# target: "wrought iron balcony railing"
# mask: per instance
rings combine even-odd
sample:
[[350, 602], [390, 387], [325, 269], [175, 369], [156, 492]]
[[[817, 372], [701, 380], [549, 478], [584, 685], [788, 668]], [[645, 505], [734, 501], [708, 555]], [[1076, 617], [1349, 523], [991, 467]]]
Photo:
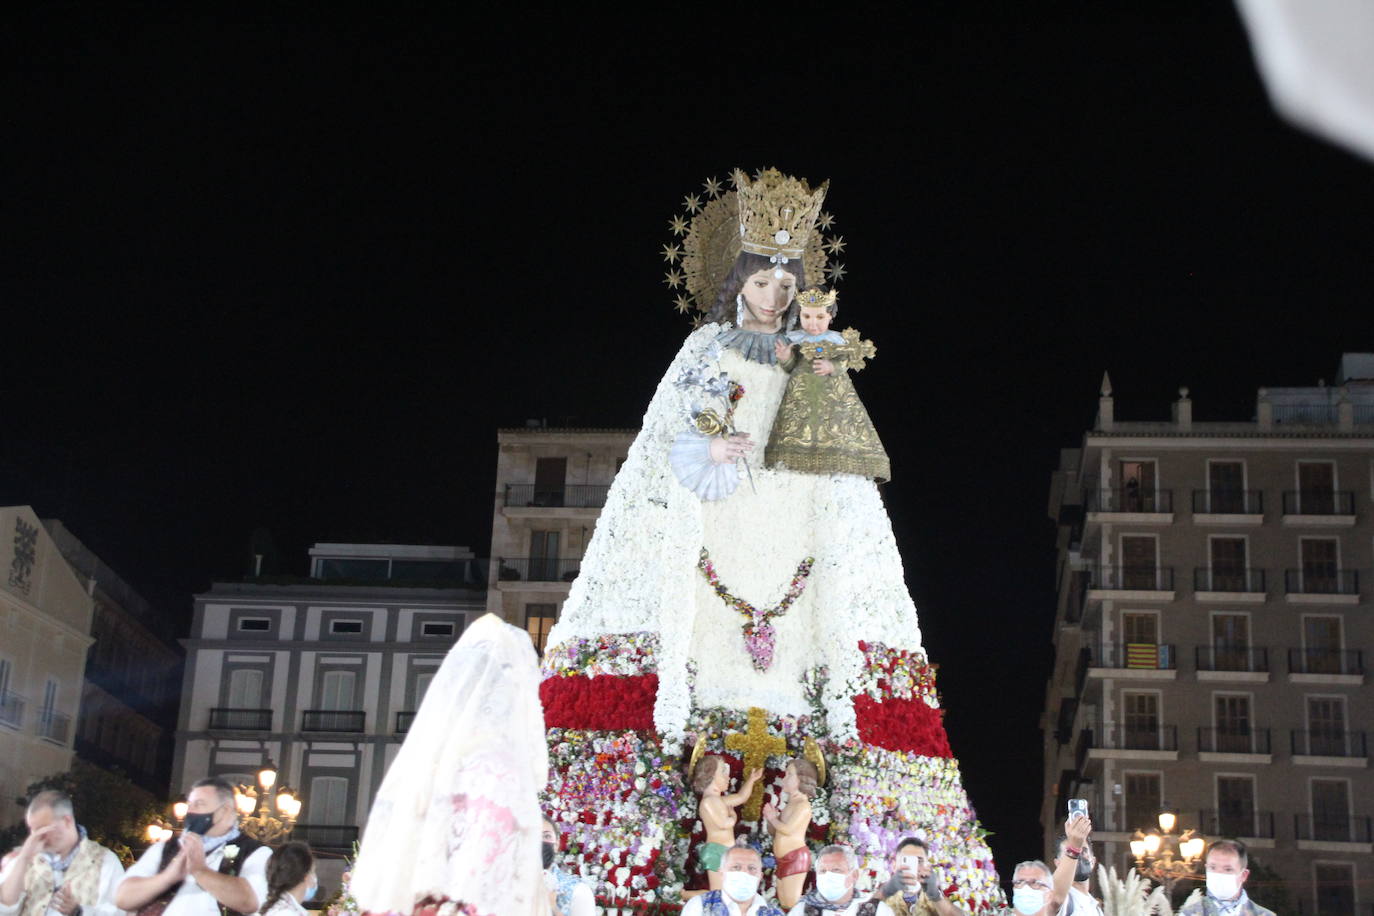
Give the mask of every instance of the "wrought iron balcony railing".
[[537, 582], [571, 582], [576, 578], [580, 570], [581, 558], [513, 558], [499, 557], [498, 580], [505, 582], [514, 581]]
[[1350, 491], [1320, 490], [1283, 491], [1283, 515], [1354, 515], [1354, 493]]
[[306, 732], [327, 732], [364, 733], [366, 713], [360, 710], [305, 710], [302, 714], [301, 731]]
[[1227, 490], [1194, 490], [1192, 494], [1192, 509], [1195, 514], [1230, 514], [1263, 515], [1263, 493], [1259, 490]]
[[1251, 811], [1225, 811], [1204, 809], [1199, 812], [1200, 832], [1208, 836], [1259, 838], [1273, 839], [1275, 818], [1273, 812]]
[[355, 825], [329, 825], [296, 823], [291, 833], [291, 839], [304, 842], [316, 849], [345, 850], [351, 851], [354, 843], [358, 840], [359, 828]]
[[1288, 648], [1289, 673], [1297, 674], [1363, 675], [1362, 657], [1362, 650], [1344, 650], [1324, 648]]
[[1173, 511], [1171, 490], [1152, 490], [1127, 487], [1123, 488], [1090, 490], [1084, 495], [1087, 512], [1110, 513], [1141, 513], [1146, 514], [1169, 513]]
[[1221, 727], [1198, 727], [1198, 748], [1200, 752], [1214, 753], [1269, 754], [1271, 750], [1271, 734], [1269, 728], [1241, 727]]
[[272, 709], [240, 708], [211, 708], [208, 725], [209, 730], [270, 732], [272, 728], [273, 713]]
[[1334, 728], [1321, 729], [1291, 730], [1291, 752], [1295, 755], [1346, 758], [1362, 758], [1367, 756], [1366, 732]]
[[551, 486], [532, 484], [506, 484], [504, 506], [510, 507], [565, 508], [604, 508], [609, 487], [605, 485], [575, 485]]
[[1285, 571], [1285, 591], [1289, 594], [1324, 595], [1359, 595], [1359, 583], [1358, 570], [1307, 569], [1290, 569]]
[[1317, 841], [1367, 843], [1371, 842], [1371, 826], [1369, 817], [1335, 812], [1317, 814], [1295, 814], [1295, 835], [1298, 840], [1313, 840]]
[[1178, 751], [1177, 726], [1162, 724], [1156, 726], [1116, 726], [1106, 729], [1095, 729], [1090, 731], [1091, 747], [1096, 749], [1119, 750], [1137, 750]]
[[1265, 569], [1256, 568], [1219, 567], [1214, 566], [1194, 568], [1194, 591], [1209, 592], [1264, 594], [1267, 590]]
[[1094, 667], [1123, 669], [1172, 670], [1176, 668], [1176, 655], [1173, 645], [1149, 643], [1100, 644], [1094, 653], [1093, 660]]
[[1233, 672], [1266, 672], [1270, 669], [1267, 648], [1261, 647], [1199, 646], [1194, 648], [1196, 669], [1200, 671]]
[[1170, 567], [1146, 566], [1128, 566], [1098, 566], [1094, 568], [1090, 588], [1101, 590], [1172, 591], [1174, 587], [1174, 570]]

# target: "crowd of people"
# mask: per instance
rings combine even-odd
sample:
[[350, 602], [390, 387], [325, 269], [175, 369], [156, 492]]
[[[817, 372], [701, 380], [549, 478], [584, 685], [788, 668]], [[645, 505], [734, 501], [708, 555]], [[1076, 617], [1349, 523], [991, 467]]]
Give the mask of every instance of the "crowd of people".
[[[51, 789], [33, 796], [26, 811], [27, 839], [0, 862], [0, 916], [218, 916], [261, 913], [265, 916], [301, 916], [318, 887], [312, 852], [304, 843], [290, 842], [271, 850], [239, 830], [234, 787], [219, 777], [198, 780], [189, 792], [184, 828], [176, 837], [152, 844], [127, 871], [114, 853], [87, 837], [66, 794]], [[860, 891], [860, 869], [852, 848], [837, 843], [820, 848], [814, 857], [812, 889], [784, 910], [767, 897], [765, 858], [742, 837], [721, 856], [722, 888], [695, 894], [683, 905], [682, 916], [927, 916], [967, 916], [966, 912], [942, 893], [944, 883], [925, 840], [913, 835], [899, 841], [889, 864], [889, 879], [874, 892]], [[1091, 888], [1095, 863], [1090, 844], [1091, 820], [1078, 814], [1067, 821], [1050, 865], [1039, 859], [1020, 862], [1013, 868], [1007, 916], [1102, 916], [1102, 909]], [[1213, 840], [1205, 854], [1205, 888], [1180, 910], [1180, 916], [1274, 916], [1249, 898], [1244, 885], [1249, 874], [1246, 849], [1238, 840]], [[552, 916], [592, 916], [597, 910], [591, 886], [556, 866], [559, 838], [557, 824], [544, 820], [541, 841]]]

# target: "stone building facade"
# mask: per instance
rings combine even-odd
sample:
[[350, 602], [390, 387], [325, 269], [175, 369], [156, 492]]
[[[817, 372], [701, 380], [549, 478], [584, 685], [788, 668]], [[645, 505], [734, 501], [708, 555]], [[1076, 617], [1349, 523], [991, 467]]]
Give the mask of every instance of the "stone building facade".
[[1350, 916], [1374, 905], [1374, 803], [1367, 728], [1374, 711], [1369, 671], [1374, 630], [1374, 355], [1347, 354], [1335, 386], [1260, 389], [1251, 421], [1195, 422], [1187, 390], [1182, 388], [1170, 422], [1117, 420], [1110, 382], [1104, 377], [1097, 420], [1078, 448], [1065, 449], [1051, 481], [1049, 512], [1058, 524], [1055, 666], [1046, 695], [1043, 824], [1047, 847], [1062, 826], [1068, 797], [1088, 798], [1102, 859], [1121, 867], [1132, 862], [1127, 845], [1136, 830], [1150, 830], [1162, 806], [1177, 811], [1179, 828], [1244, 839], [1257, 860], [1279, 872], [1301, 912]]

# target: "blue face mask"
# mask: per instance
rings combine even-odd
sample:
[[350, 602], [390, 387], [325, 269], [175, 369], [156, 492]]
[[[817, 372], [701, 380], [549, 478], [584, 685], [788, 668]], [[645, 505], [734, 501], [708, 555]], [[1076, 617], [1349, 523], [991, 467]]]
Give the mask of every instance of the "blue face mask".
[[311, 885], [307, 888], [303, 897], [303, 901], [313, 900], [318, 890], [319, 885], [317, 883]]
[[1032, 916], [1043, 908], [1045, 904], [1045, 891], [1037, 888], [1024, 887], [1026, 888], [1015, 888], [1013, 894], [1013, 908], [1023, 916]]

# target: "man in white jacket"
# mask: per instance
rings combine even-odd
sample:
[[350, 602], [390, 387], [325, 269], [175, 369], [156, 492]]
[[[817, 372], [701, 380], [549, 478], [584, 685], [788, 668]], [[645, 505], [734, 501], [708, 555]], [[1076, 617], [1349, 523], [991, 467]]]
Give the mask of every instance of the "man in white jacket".
[[0, 861], [0, 916], [123, 916], [115, 903], [115, 890], [125, 871], [116, 854], [86, 837], [86, 830], [77, 824], [71, 799], [59, 790], [45, 790], [32, 797], [26, 812], [26, 822], [30, 832], [24, 844]]

